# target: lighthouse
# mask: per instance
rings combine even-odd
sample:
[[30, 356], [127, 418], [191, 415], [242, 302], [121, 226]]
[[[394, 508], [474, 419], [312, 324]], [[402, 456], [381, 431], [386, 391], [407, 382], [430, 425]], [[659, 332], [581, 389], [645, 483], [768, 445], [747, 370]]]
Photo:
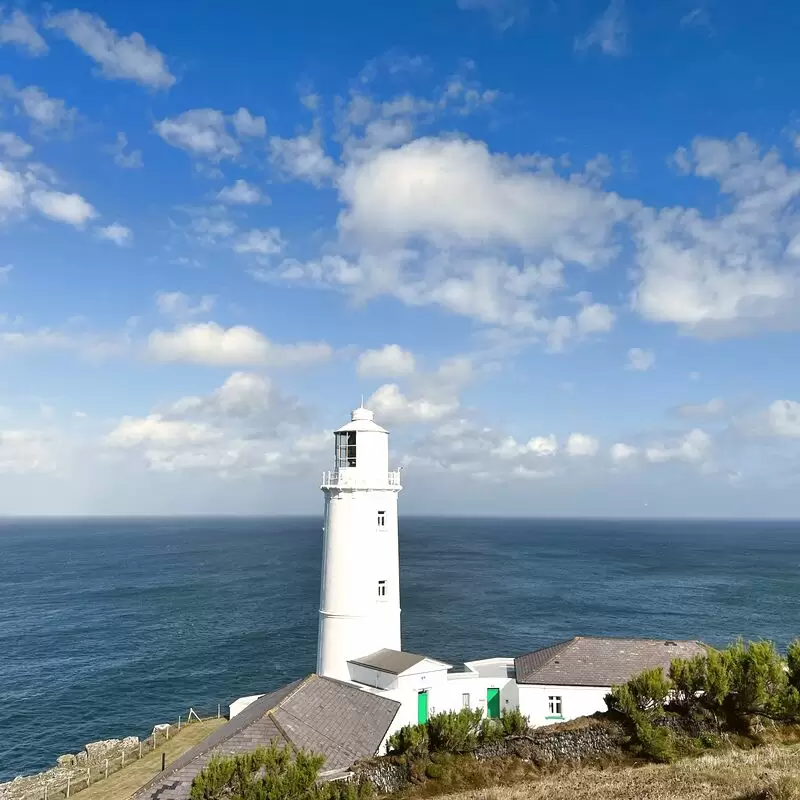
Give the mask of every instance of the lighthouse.
[[374, 421], [373, 411], [360, 407], [352, 412], [351, 421], [334, 432], [334, 470], [323, 473], [321, 486], [325, 499], [317, 664], [317, 675], [349, 681], [348, 661], [385, 649], [401, 651], [397, 498], [401, 488], [399, 471], [389, 471], [388, 432]]

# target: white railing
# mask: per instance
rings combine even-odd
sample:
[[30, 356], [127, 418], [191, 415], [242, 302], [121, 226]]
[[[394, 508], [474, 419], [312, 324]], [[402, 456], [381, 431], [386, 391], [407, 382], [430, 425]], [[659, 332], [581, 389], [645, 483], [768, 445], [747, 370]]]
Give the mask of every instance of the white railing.
[[401, 487], [400, 475], [400, 471], [388, 471], [386, 483], [382, 484], [374, 478], [361, 476], [357, 476], [350, 471], [331, 470], [323, 472], [321, 484], [321, 488], [374, 488], [397, 487]]

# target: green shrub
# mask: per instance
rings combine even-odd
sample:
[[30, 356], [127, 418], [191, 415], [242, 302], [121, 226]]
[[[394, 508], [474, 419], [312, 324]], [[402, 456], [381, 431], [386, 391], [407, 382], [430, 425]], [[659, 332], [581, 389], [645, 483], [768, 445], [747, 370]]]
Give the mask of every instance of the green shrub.
[[228, 756], [214, 755], [206, 767], [193, 781], [189, 800], [225, 800], [230, 797], [239, 800], [260, 800], [267, 797], [278, 797], [288, 800], [310, 798], [329, 800], [327, 796], [319, 795], [320, 788], [315, 785], [325, 758], [321, 756], [300, 752], [295, 755], [287, 748], [279, 748], [273, 743], [270, 747], [258, 749], [251, 753]]
[[439, 752], [460, 753], [472, 751], [477, 747], [479, 734], [481, 727], [482, 713], [481, 709], [464, 708], [457, 712], [444, 712], [433, 716], [428, 720], [427, 727], [430, 752]]
[[655, 725], [643, 714], [639, 713], [634, 721], [636, 738], [640, 752], [655, 761], [662, 763], [670, 763], [676, 759], [677, 755], [675, 736], [670, 728]]
[[504, 736], [519, 736], [527, 734], [530, 728], [529, 723], [529, 719], [517, 708], [513, 709], [503, 709], [501, 716], [501, 725]]
[[428, 752], [428, 730], [426, 725], [408, 725], [401, 728], [389, 737], [387, 744], [387, 752], [414, 757], [418, 757]]
[[437, 780], [443, 778], [445, 771], [442, 765], [433, 763], [429, 763], [426, 767], [426, 776], [431, 779]]
[[500, 720], [487, 718], [482, 720], [478, 738], [481, 744], [492, 744], [503, 740], [504, 736], [504, 730]]

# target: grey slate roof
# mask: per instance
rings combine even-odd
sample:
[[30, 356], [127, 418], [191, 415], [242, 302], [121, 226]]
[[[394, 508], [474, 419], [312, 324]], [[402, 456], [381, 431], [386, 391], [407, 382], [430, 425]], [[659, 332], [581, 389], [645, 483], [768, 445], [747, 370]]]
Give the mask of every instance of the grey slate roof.
[[705, 646], [699, 641], [578, 637], [515, 658], [516, 678], [519, 684], [611, 687], [623, 683], [646, 668], [662, 667], [666, 672], [674, 658], [687, 658], [707, 652]]
[[367, 692], [349, 684], [313, 674], [261, 697], [175, 761], [135, 794], [133, 800], [187, 800], [193, 780], [208, 763], [213, 753], [228, 755], [250, 752], [273, 741], [282, 746], [288, 745], [297, 750], [305, 749], [326, 756], [322, 774], [345, 770], [359, 759], [375, 755], [400, 706], [396, 701]]
[[[351, 659], [349, 663], [367, 667], [391, 674], [399, 675], [418, 664], [429, 657], [422, 655], [389, 649], [382, 649], [369, 655], [355, 659]], [[429, 659], [447, 667], [451, 666], [435, 659]]]

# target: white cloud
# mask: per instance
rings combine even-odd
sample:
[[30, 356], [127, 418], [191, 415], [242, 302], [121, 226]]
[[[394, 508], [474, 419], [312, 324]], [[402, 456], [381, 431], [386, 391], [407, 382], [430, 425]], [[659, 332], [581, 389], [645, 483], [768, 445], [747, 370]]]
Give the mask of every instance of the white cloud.
[[9, 17], [5, 17], [2, 7], [0, 7], [0, 44], [13, 44], [32, 55], [37, 56], [45, 54], [49, 48], [44, 40], [28, 17], [21, 11], [17, 9], [13, 10]]
[[23, 159], [30, 155], [33, 150], [32, 146], [25, 142], [22, 138], [11, 132], [0, 132], [0, 147], [8, 158], [13, 159]]
[[131, 244], [133, 238], [133, 234], [130, 228], [124, 226], [118, 223], [113, 223], [109, 225], [98, 229], [97, 233], [99, 237], [113, 242], [119, 246], [125, 246]]
[[46, 22], [47, 27], [60, 29], [74, 44], [82, 50], [100, 66], [100, 74], [107, 79], [129, 79], [152, 89], [167, 89], [177, 81], [168, 68], [163, 54], [154, 47], [150, 46], [138, 32], [121, 37], [116, 30], [112, 29], [97, 15], [73, 9], [50, 17]]
[[81, 227], [89, 220], [97, 216], [97, 212], [92, 205], [79, 195], [75, 193], [64, 193], [56, 191], [38, 189], [31, 192], [30, 199], [34, 207], [44, 215], [54, 220], [72, 225], [76, 227]]
[[186, 319], [193, 316], [203, 315], [211, 311], [215, 302], [215, 297], [211, 295], [202, 296], [195, 305], [189, 296], [179, 291], [173, 292], [159, 292], [156, 296], [156, 303], [159, 313], [179, 319]]
[[357, 365], [357, 371], [360, 376], [403, 377], [415, 373], [416, 365], [414, 355], [396, 344], [391, 344], [377, 350], [368, 350], [360, 355]]
[[107, 151], [114, 156], [114, 162], [123, 169], [137, 169], [143, 167], [143, 162], [141, 150], [133, 150], [126, 152], [128, 145], [128, 140], [126, 134], [122, 132], [118, 132], [115, 144], [107, 148]]
[[544, 250], [561, 258], [588, 265], [603, 264], [612, 251], [609, 238], [613, 225], [621, 218], [622, 208], [616, 195], [603, 195], [590, 188], [558, 177], [547, 165], [530, 168], [523, 162], [492, 154], [483, 142], [453, 139], [420, 138], [397, 149], [383, 150], [363, 161], [348, 164], [339, 182], [342, 197], [348, 206], [339, 217], [339, 225], [346, 234], [357, 235], [365, 244], [398, 245], [413, 237], [422, 237], [437, 246], [481, 246], [491, 243], [518, 247], [529, 253]]
[[5, 76], [0, 78], [0, 91], [16, 100], [19, 110], [31, 119], [35, 124], [36, 130], [41, 133], [60, 128], [67, 129], [73, 124], [77, 117], [77, 110], [67, 107], [64, 100], [50, 97], [41, 88], [34, 86], [28, 86], [22, 89], [17, 89], [13, 81]]
[[637, 456], [639, 451], [636, 447], [623, 443], [616, 443], [610, 447], [610, 456], [613, 462], [618, 463], [627, 461]]
[[239, 108], [232, 118], [235, 129], [240, 137], [264, 137], [266, 134], [266, 123], [264, 117], [253, 116], [246, 108]]
[[336, 169], [335, 163], [323, 150], [319, 131], [315, 130], [308, 134], [290, 138], [271, 137], [270, 142], [271, 153], [270, 160], [283, 174], [296, 179], [307, 181], [315, 185], [319, 186], [332, 177]]
[[367, 400], [367, 407], [374, 411], [378, 419], [385, 420], [387, 424], [430, 423], [438, 421], [458, 410], [459, 405], [457, 399], [440, 400], [421, 397], [415, 398], [410, 398], [403, 394], [397, 384], [384, 384]]
[[240, 152], [240, 146], [227, 129], [227, 119], [223, 113], [215, 109], [206, 108], [189, 110], [173, 118], [166, 118], [154, 124], [155, 130], [168, 144], [185, 150], [196, 156], [206, 157], [215, 162], [228, 158], [236, 158]]
[[222, 433], [203, 423], [191, 423], [186, 421], [165, 419], [159, 414], [152, 414], [142, 418], [123, 417], [120, 422], [109, 434], [107, 438], [108, 443], [117, 447], [130, 448], [146, 443], [160, 445], [201, 444], [221, 439]]
[[800, 279], [791, 255], [791, 239], [797, 233], [793, 208], [800, 191], [800, 171], [787, 169], [775, 150], [762, 155], [759, 146], [744, 134], [731, 141], [696, 138], [686, 161], [697, 176], [718, 181], [721, 192], [730, 198], [730, 211], [704, 218], [697, 209], [670, 208], [659, 211], [643, 210], [633, 221], [639, 268], [638, 282], [633, 297], [633, 307], [647, 320], [677, 324], [683, 332], [704, 336], [735, 336], [765, 328], [796, 329], [800, 324], [795, 308], [800, 292]]
[[231, 365], [259, 365], [290, 366], [316, 363], [329, 359], [332, 354], [331, 346], [323, 342], [286, 345], [274, 344], [258, 331], [248, 326], [235, 326], [226, 329], [213, 322], [182, 325], [173, 331], [166, 332], [159, 330], [151, 332], [148, 341], [148, 353], [156, 360], [166, 362], [185, 362], [212, 366]]
[[695, 428], [671, 443], [655, 443], [645, 448], [645, 456], [648, 461], [655, 463], [661, 463], [673, 460], [679, 460], [689, 462], [699, 462], [704, 460], [709, 453], [712, 444], [711, 437], [703, 430]]
[[800, 438], [800, 403], [789, 400], [776, 400], [769, 407], [765, 415], [766, 432], [773, 436], [791, 438]]
[[285, 244], [277, 228], [271, 228], [265, 230], [253, 229], [244, 234], [237, 240], [233, 246], [235, 252], [244, 254], [273, 255], [280, 253]]
[[529, 439], [527, 443], [519, 443], [511, 436], [505, 437], [490, 451], [492, 455], [500, 459], [518, 459], [526, 455], [545, 456], [554, 456], [558, 451], [558, 445], [555, 435], [544, 437], [540, 436]]
[[248, 183], [244, 180], [238, 178], [233, 185], [222, 189], [217, 195], [217, 199], [223, 203], [230, 204], [249, 205], [258, 203], [262, 198], [262, 194], [259, 188]]
[[578, 330], [581, 335], [587, 335], [595, 333], [607, 332], [611, 330], [616, 319], [615, 315], [607, 305], [596, 303], [583, 307], [576, 317], [576, 322]]
[[595, 437], [580, 433], [571, 433], [567, 440], [566, 447], [567, 454], [573, 457], [591, 457], [597, 454], [599, 447], [599, 442]]
[[55, 443], [52, 436], [42, 431], [22, 429], [0, 430], [0, 473], [11, 474], [24, 474], [55, 471], [57, 465]]
[[628, 361], [626, 369], [637, 371], [647, 371], [653, 367], [656, 359], [653, 351], [639, 348], [631, 348], [628, 352]]
[[604, 12], [593, 24], [587, 33], [576, 38], [574, 44], [575, 50], [583, 51], [596, 46], [605, 54], [619, 56], [625, 52], [628, 28], [623, 0], [612, 0]]
[[711, 417], [718, 416], [724, 412], [726, 408], [725, 402], [719, 398], [713, 398], [706, 403], [694, 404], [685, 404], [678, 407], [676, 412], [681, 416], [686, 418], [701, 417]]

